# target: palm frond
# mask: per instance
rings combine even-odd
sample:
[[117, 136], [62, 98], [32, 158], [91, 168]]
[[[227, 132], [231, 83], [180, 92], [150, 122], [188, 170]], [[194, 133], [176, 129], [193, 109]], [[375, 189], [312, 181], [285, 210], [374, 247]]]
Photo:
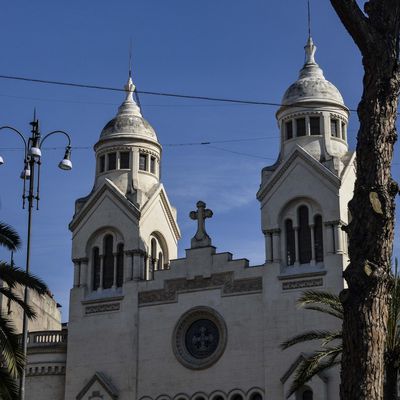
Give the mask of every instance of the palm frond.
[[48, 290], [46, 284], [39, 278], [31, 274], [28, 274], [20, 268], [13, 266], [6, 262], [0, 261], [0, 279], [7, 283], [10, 288], [14, 288], [18, 284], [27, 287], [32, 290], [40, 294], [45, 294]]
[[19, 387], [15, 379], [11, 376], [6, 368], [0, 368], [0, 398], [3, 400], [18, 400], [19, 398]]
[[338, 356], [340, 356], [342, 352], [342, 344], [329, 348], [315, 352], [306, 358], [298, 365], [294, 379], [287, 395], [287, 399], [289, 397], [303, 386], [309, 381], [316, 375], [321, 372], [331, 368], [339, 364], [341, 360], [337, 360]]
[[22, 298], [13, 292], [10, 288], [6, 287], [0, 287], [0, 293], [9, 299], [13, 302], [17, 303], [25, 312], [26, 314], [29, 319], [34, 319], [36, 316], [36, 314], [32, 307], [28, 304], [26, 304]]
[[342, 334], [341, 330], [337, 331], [319, 330], [321, 331], [309, 331], [295, 336], [287, 340], [280, 345], [281, 349], [286, 349], [297, 344], [306, 342], [314, 340], [321, 340], [323, 346], [334, 340], [340, 339], [342, 338]]
[[25, 361], [19, 340], [19, 337], [15, 329], [11, 320], [7, 318], [0, 314], [0, 352], [2, 359], [3, 359], [7, 369], [12, 377], [17, 377], [21, 372], [24, 367]]
[[0, 246], [5, 246], [8, 250], [13, 251], [17, 250], [21, 245], [21, 240], [17, 232], [9, 225], [2, 222], [0, 222]]
[[335, 312], [343, 318], [343, 307], [340, 301], [339, 296], [325, 291], [308, 290], [303, 292], [299, 299], [298, 298], [297, 304], [303, 307], [308, 307], [314, 305], [321, 305], [325, 306], [329, 309], [333, 310]]
[[323, 307], [316, 305], [307, 305], [302, 307], [304, 308], [304, 309], [317, 311], [322, 313], [330, 315], [341, 320], [343, 320], [343, 314], [331, 309], [324, 307]]

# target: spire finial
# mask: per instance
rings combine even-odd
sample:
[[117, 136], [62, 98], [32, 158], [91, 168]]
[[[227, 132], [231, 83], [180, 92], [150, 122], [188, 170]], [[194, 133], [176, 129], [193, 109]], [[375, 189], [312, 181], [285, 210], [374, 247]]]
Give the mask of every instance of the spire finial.
[[307, 0], [308, 14], [308, 38], [311, 38], [311, 19], [310, 4], [310, 0]]
[[128, 77], [128, 81], [124, 88], [126, 93], [127, 93], [127, 96], [125, 101], [133, 102], [133, 92], [134, 92], [136, 88], [133, 82], [132, 77], [132, 38], [130, 38], [129, 53]]
[[132, 75], [132, 38], [130, 38], [129, 55], [129, 66], [128, 64], [129, 76], [131, 79]]
[[309, 64], [313, 64], [316, 65], [315, 57], [316, 47], [314, 44], [311, 36], [309, 36], [306, 46], [304, 47], [305, 51], [306, 58], [305, 65]]

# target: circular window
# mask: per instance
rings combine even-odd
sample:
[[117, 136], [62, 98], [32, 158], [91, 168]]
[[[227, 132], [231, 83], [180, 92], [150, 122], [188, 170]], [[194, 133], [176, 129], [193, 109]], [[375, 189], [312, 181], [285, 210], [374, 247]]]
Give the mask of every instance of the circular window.
[[174, 352], [177, 358], [185, 367], [193, 369], [200, 369], [207, 368], [218, 360], [225, 349], [227, 336], [225, 323], [221, 316], [213, 309], [206, 307], [197, 307], [190, 310], [180, 318], [175, 328], [173, 336], [173, 346]]

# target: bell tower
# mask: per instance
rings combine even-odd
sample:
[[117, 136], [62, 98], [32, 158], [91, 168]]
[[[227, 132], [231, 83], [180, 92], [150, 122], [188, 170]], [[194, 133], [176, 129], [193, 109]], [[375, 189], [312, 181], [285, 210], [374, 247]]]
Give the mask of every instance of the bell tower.
[[349, 112], [338, 89], [326, 79], [315, 59], [316, 48], [310, 36], [305, 47], [305, 61], [298, 78], [286, 91], [276, 115], [281, 138], [281, 149], [276, 164], [263, 168], [260, 188], [257, 197], [261, 204], [261, 225], [265, 237], [266, 255], [266, 263], [277, 266], [277, 275], [304, 276], [315, 273], [336, 274], [331, 283], [334, 287], [342, 285], [341, 272], [347, 262], [347, 248], [346, 235], [340, 228], [348, 223], [347, 203], [351, 199], [355, 177], [354, 164], [354, 153], [348, 151], [347, 132]]
[[109, 392], [113, 394], [113, 385], [118, 386], [119, 400], [129, 399], [137, 383], [135, 373], [137, 354], [136, 350], [138, 307], [138, 288], [144, 281], [153, 279], [154, 271], [169, 269], [171, 259], [177, 258], [177, 243], [180, 233], [176, 218], [176, 210], [172, 207], [160, 178], [162, 148], [152, 127], [143, 117], [140, 109], [133, 97], [135, 87], [130, 76], [125, 87], [126, 96], [117, 113], [104, 127], [94, 148], [96, 160], [94, 185], [89, 195], [76, 201], [75, 213], [69, 227], [72, 233], [72, 260], [74, 264], [74, 282], [70, 298], [70, 320], [68, 326], [68, 353], [66, 377], [67, 381], [65, 399], [89, 398], [98, 385], [107, 386]]

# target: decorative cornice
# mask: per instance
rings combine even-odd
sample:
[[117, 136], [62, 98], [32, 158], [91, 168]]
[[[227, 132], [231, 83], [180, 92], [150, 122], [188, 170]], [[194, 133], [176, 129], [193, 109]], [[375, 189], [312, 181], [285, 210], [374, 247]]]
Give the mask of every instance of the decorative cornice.
[[37, 365], [33, 364], [35, 363], [30, 364], [29, 361], [26, 370], [26, 376], [32, 377], [37, 376], [61, 375], [65, 375], [66, 368], [65, 363], [65, 362], [54, 364], [55, 363], [49, 364], [37, 363]]
[[286, 275], [282, 275], [278, 276], [279, 281], [280, 280], [299, 279], [300, 279], [308, 277], [322, 276], [327, 274], [326, 270], [321, 270], [323, 271], [306, 272], [302, 273], [295, 273]]
[[135, 249], [131, 250], [127, 250], [123, 252], [125, 253], [123, 254], [133, 256], [135, 255], [139, 255], [144, 256], [147, 254], [144, 250], [140, 249]]
[[172, 214], [169, 203], [163, 191], [163, 189], [161, 189], [160, 192], [160, 197], [163, 205], [167, 212], [168, 219], [172, 227], [174, 232], [177, 239], [180, 239], [181, 237], [179, 229], [177, 226], [174, 216]]
[[106, 303], [120, 301], [125, 297], [123, 296], [112, 296], [108, 297], [100, 297], [102, 298], [83, 300], [81, 303], [84, 305], [89, 305], [102, 303]]
[[221, 288], [222, 296], [229, 296], [242, 294], [257, 293], [262, 292], [262, 277], [236, 279], [235, 281], [233, 271], [213, 274], [207, 278], [202, 276], [198, 276], [193, 279], [189, 280], [185, 278], [178, 278], [164, 281], [164, 288], [155, 290], [139, 292], [139, 305], [142, 306], [166, 303], [178, 302], [178, 294], [196, 291]]

